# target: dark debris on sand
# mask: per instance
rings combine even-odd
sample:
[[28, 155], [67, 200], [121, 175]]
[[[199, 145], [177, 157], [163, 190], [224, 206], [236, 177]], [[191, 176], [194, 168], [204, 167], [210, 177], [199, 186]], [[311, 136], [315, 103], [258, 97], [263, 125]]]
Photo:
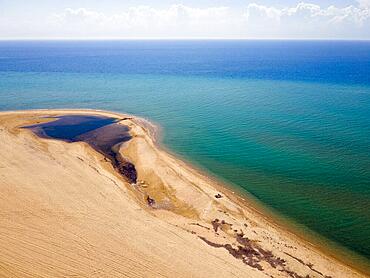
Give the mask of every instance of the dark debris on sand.
[[[287, 274], [293, 278], [307, 278], [310, 276], [302, 276], [293, 271], [289, 270], [286, 265], [286, 261], [283, 259], [275, 256], [271, 251], [263, 249], [260, 245], [246, 237], [243, 232], [239, 233], [235, 233], [235, 238], [237, 243], [238, 244], [234, 246], [230, 244], [223, 244], [215, 243], [202, 236], [198, 236], [200, 239], [209, 245], [216, 248], [223, 248], [227, 250], [231, 255], [237, 259], [241, 260], [247, 265], [261, 271], [263, 270], [261, 263], [264, 262], [268, 263], [271, 267]], [[214, 230], [217, 234], [218, 229], [223, 226], [221, 225], [228, 224], [223, 220], [216, 219], [211, 222]], [[308, 267], [312, 270], [321, 275], [323, 274], [313, 269], [307, 264], [303, 264]]]

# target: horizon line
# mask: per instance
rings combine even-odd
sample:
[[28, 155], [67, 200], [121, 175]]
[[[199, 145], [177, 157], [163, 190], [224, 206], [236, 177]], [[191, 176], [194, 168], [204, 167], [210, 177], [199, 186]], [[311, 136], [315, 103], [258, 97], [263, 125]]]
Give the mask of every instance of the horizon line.
[[266, 38], [252, 37], [248, 38], [238, 37], [234, 38], [222, 37], [0, 37], [0, 41], [116, 41], [151, 40], [164, 40], [180, 41], [189, 40], [223, 40], [227, 41], [238, 40], [246, 40], [244, 41], [253, 40], [260, 40], [289, 41], [327, 41], [370, 41], [370, 38], [313, 38], [309, 37], [305, 38], [273, 38]]

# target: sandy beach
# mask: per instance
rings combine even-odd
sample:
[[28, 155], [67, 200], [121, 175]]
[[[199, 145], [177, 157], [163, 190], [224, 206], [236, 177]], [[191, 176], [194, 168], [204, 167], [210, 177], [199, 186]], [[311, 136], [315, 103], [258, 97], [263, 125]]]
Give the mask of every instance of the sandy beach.
[[[146, 120], [133, 116], [104, 111], [86, 110], [35, 110], [35, 111], [0, 112], [0, 251], [0, 277], [243, 277], [366, 277], [355, 270], [345, 265], [277, 225], [266, 216], [261, 215], [254, 207], [233, 195], [230, 190], [158, 146], [156, 139], [156, 127]], [[121, 175], [108, 159], [84, 142], [69, 143], [53, 139], [40, 138], [30, 130], [20, 127], [53, 120], [44, 116], [77, 115], [75, 114], [108, 116], [120, 119], [119, 123], [128, 127], [131, 139], [119, 146], [117, 153], [135, 166], [137, 174], [136, 182], [130, 182]]]

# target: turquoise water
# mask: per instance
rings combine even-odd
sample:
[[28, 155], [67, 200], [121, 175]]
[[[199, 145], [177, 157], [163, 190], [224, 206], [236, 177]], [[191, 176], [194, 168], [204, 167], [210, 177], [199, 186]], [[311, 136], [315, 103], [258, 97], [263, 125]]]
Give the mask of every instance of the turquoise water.
[[146, 117], [161, 125], [164, 132], [163, 142], [169, 149], [206, 170], [250, 194], [275, 211], [370, 260], [370, 43], [356, 42], [202, 42], [111, 42], [107, 44], [92, 42], [8, 42], [0, 43], [0, 110], [44, 108], [91, 108], [126, 112]]

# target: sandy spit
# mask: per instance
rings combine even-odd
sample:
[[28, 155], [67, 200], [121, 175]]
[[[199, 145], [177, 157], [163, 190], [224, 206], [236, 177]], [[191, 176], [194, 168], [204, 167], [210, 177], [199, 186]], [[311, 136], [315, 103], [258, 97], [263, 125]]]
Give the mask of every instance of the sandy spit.
[[18, 127], [48, 120], [43, 117], [70, 114], [97, 114], [120, 118], [129, 116], [116, 113], [96, 110], [36, 110], [34, 111], [0, 112], [0, 277], [295, 277], [365, 277], [277, 226], [248, 205], [235, 199], [228, 189], [221, 187], [211, 179], [157, 146], [154, 139], [155, 127], [145, 120], [131, 116], [121, 122], [129, 127], [132, 139], [120, 147], [118, 152], [135, 165], [138, 175], [138, 183], [130, 184], [115, 171], [110, 162], [84, 142], [71, 143], [39, 138], [30, 131]]

